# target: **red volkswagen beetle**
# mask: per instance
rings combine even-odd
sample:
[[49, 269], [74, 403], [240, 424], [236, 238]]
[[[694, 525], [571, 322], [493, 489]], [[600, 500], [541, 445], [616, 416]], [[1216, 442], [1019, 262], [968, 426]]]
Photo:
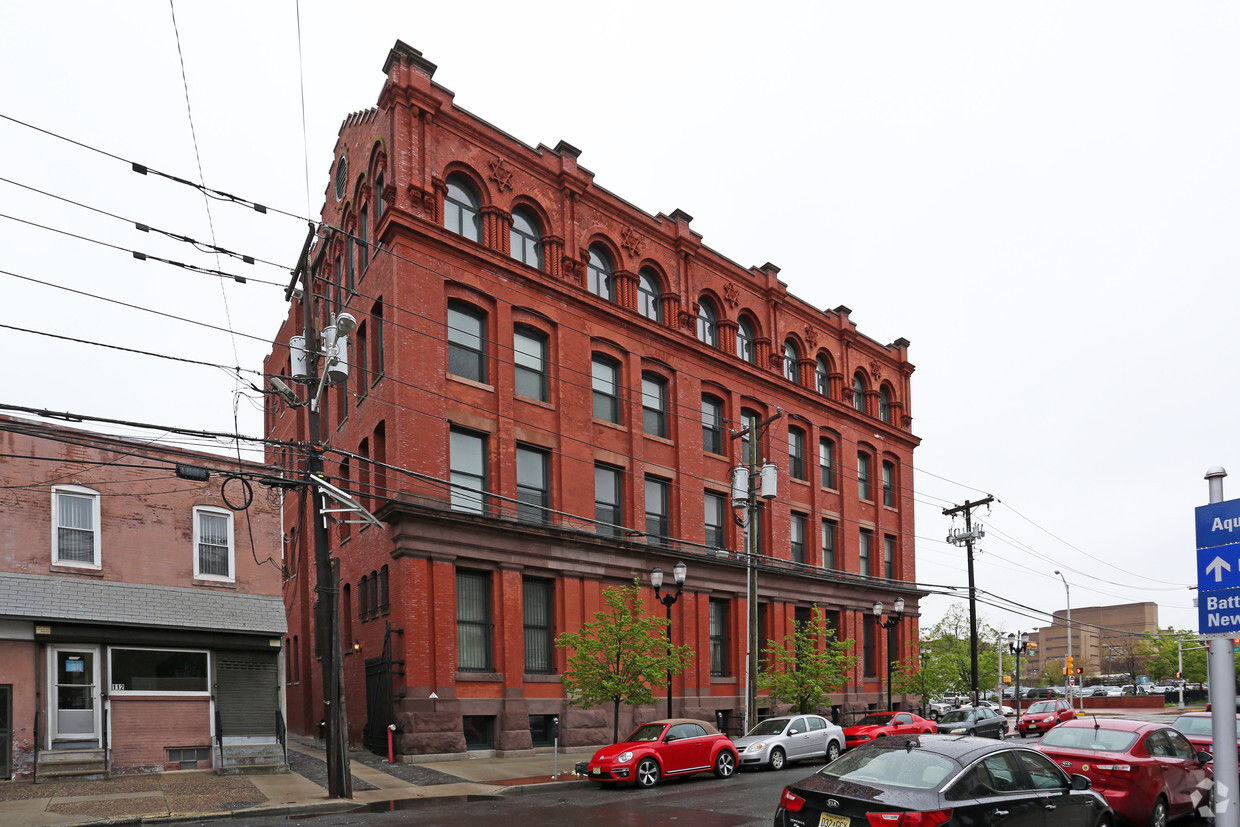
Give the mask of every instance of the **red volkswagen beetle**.
[[739, 757], [731, 740], [707, 722], [689, 719], [664, 719], [639, 726], [623, 741], [600, 749], [586, 765], [585, 774], [592, 780], [607, 783], [623, 782], [653, 788], [663, 776], [677, 776], [713, 771], [719, 778], [728, 778], [735, 774]]
[[896, 735], [915, 734], [931, 734], [939, 732], [935, 722], [907, 712], [877, 712], [866, 715], [851, 726], [844, 728], [845, 744], [848, 749], [880, 738]]
[[1066, 773], [1084, 775], [1120, 817], [1132, 824], [1163, 827], [1169, 820], [1192, 813], [1208, 803], [1213, 779], [1209, 753], [1197, 751], [1180, 732], [1164, 724], [1122, 719], [1089, 717], [1062, 723], [1046, 733], [1035, 747], [1054, 760]]

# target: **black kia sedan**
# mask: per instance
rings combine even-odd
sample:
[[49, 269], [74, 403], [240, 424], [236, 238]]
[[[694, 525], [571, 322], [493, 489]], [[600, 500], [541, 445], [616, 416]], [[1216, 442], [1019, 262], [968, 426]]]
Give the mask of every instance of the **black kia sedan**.
[[964, 827], [998, 824], [1010, 827], [1053, 824], [1057, 827], [1109, 827], [1115, 822], [1111, 809], [1083, 775], [1069, 776], [1038, 750], [989, 739], [966, 736], [923, 735], [884, 738], [854, 749], [812, 775], [784, 788], [774, 818], [775, 827], [877, 827], [881, 825], [904, 825]]

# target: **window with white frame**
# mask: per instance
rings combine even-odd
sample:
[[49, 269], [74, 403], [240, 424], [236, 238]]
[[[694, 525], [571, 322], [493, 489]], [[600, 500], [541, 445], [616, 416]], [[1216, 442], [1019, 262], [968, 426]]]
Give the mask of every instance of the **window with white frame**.
[[234, 566], [233, 513], [225, 509], [209, 507], [194, 507], [194, 569], [195, 577], [217, 580], [231, 580], [235, 578]]
[[100, 496], [98, 492], [79, 486], [55, 486], [52, 490], [52, 562], [58, 565], [99, 568], [101, 564], [100, 514]]
[[149, 649], [111, 648], [110, 653], [110, 692], [115, 693], [207, 694], [210, 690], [209, 677], [209, 654], [205, 651]]

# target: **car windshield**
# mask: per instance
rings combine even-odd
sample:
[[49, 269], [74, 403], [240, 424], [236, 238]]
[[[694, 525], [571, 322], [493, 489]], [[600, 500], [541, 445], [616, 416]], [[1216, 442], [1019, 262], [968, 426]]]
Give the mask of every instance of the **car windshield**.
[[868, 715], [860, 719], [855, 726], [885, 725], [890, 724], [894, 713], [881, 713], [877, 714]]
[[648, 724], [639, 727], [630, 734], [626, 740], [628, 742], [648, 742], [657, 740], [664, 730], [665, 725], [661, 724]]
[[957, 710], [944, 714], [940, 719], [940, 723], [947, 723], [964, 722], [972, 720], [974, 716], [973, 710]]
[[[1212, 718], [1208, 716], [1182, 716], [1173, 723], [1173, 727], [1182, 733], [1188, 735], [1212, 737]], [[1237, 736], [1240, 740], [1240, 719], [1237, 719]]]
[[820, 770], [820, 774], [829, 778], [864, 784], [873, 784], [920, 789], [933, 789], [952, 774], [956, 767], [954, 763], [945, 757], [918, 749], [877, 749], [863, 748], [849, 751], [836, 761]]
[[1030, 714], [1047, 713], [1052, 713], [1056, 711], [1056, 706], [1054, 702], [1046, 701], [1042, 701], [1033, 704], [1025, 711]]
[[1081, 726], [1073, 727], [1061, 725], [1052, 729], [1041, 739], [1040, 746], [1051, 748], [1061, 748], [1109, 752], [1126, 752], [1135, 742], [1139, 733], [1123, 730], [1097, 728], [1093, 726]]
[[760, 723], [751, 729], [747, 734], [750, 736], [765, 736], [781, 734], [787, 725], [790, 719], [781, 718], [767, 720]]

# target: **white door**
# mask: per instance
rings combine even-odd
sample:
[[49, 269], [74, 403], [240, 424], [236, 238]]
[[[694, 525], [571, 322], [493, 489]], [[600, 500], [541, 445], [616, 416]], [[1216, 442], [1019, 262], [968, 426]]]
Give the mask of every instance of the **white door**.
[[52, 740], [99, 740], [99, 707], [100, 703], [98, 649], [89, 647], [60, 648], [52, 648], [50, 710], [51, 733]]

